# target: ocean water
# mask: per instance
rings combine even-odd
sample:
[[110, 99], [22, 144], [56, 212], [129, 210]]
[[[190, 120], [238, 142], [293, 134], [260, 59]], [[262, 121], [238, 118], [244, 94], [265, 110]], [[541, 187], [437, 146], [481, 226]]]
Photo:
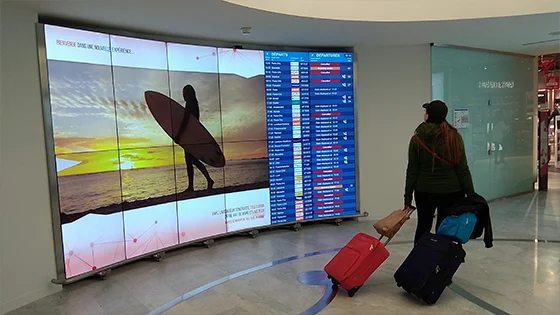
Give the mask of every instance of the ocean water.
[[[122, 170], [122, 174], [118, 171], [92, 174], [58, 177], [60, 209], [61, 213], [70, 214], [83, 212], [120, 203], [124, 201], [131, 202], [171, 195], [185, 190], [189, 184], [185, 164], [173, 166], [144, 169]], [[215, 181], [214, 188], [233, 187], [243, 185], [266, 182], [268, 181], [268, 159], [259, 159], [257, 160], [227, 161], [225, 168], [214, 168], [207, 166], [210, 176]], [[194, 190], [204, 190], [208, 186], [205, 178], [195, 166], [194, 179]]]

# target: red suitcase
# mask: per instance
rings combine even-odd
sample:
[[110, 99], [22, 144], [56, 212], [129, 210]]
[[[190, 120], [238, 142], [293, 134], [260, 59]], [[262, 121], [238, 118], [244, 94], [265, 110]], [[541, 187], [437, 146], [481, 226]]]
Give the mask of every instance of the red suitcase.
[[384, 245], [377, 239], [364, 233], [358, 233], [345, 247], [341, 249], [325, 267], [324, 270], [335, 286], [339, 285], [347, 291], [349, 296], [352, 298], [361, 287], [373, 273], [390, 255]]

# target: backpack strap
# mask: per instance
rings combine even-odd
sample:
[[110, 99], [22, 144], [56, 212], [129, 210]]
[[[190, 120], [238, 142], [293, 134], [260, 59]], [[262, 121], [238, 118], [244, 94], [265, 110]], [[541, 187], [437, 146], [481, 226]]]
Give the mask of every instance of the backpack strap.
[[436, 153], [429, 148], [420, 138], [418, 135], [415, 135], [414, 138], [418, 144], [420, 144], [424, 149], [425, 150], [436, 159], [448, 166], [454, 168], [455, 166], [451, 163], [441, 157]]

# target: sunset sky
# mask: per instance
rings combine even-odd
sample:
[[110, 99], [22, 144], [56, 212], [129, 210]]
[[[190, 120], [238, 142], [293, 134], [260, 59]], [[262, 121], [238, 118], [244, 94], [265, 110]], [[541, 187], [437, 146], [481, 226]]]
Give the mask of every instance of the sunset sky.
[[[119, 167], [124, 170], [156, 167], [173, 165], [174, 161], [178, 165], [184, 164], [184, 150], [180, 147], [176, 145], [173, 147], [167, 147], [134, 149], [120, 150], [120, 156], [117, 150], [63, 154], [57, 155], [57, 167], [59, 176], [75, 175], [96, 173], [119, 170]], [[266, 141], [251, 141], [253, 142], [235, 143], [225, 143], [223, 149], [228, 160], [253, 159], [257, 159], [267, 157], [267, 146]]]
[[70, 161], [79, 162], [75, 166], [61, 170], [59, 166], [58, 176], [62, 176], [84, 174], [96, 173], [119, 170], [119, 164], [122, 169], [133, 169], [173, 165], [173, 147], [166, 148], [136, 149], [121, 151], [119, 157], [119, 152], [114, 150], [109, 151], [87, 152], [62, 155], [57, 155], [57, 160], [62, 159], [66, 161]]
[[[55, 146], [55, 151], [59, 159], [73, 162], [59, 164], [59, 176], [119, 170], [119, 166], [125, 169], [173, 165], [172, 141], [150, 113], [144, 98], [144, 92], [148, 90], [157, 91], [169, 96], [183, 106], [182, 89], [185, 84], [192, 84], [197, 92], [202, 123], [221, 146], [228, 160], [266, 157], [266, 113], [264, 93], [264, 63], [261, 51], [234, 51], [230, 49], [199, 48], [206, 51], [193, 52], [195, 46], [178, 45], [174, 50], [170, 48], [168, 68], [181, 71], [158, 70], [155, 65], [149, 69], [133, 67], [129, 64], [111, 69], [109, 65], [49, 60], [49, 77]], [[176, 147], [176, 159], [183, 160], [182, 148]], [[178, 63], [181, 51], [185, 57], [180, 67]], [[218, 59], [220, 57], [220, 70], [224, 75], [217, 75]], [[189, 66], [184, 64], [192, 64], [196, 72], [188, 71]], [[199, 55], [205, 57], [198, 60], [201, 64], [195, 64]], [[126, 46], [121, 37], [119, 46]], [[132, 47], [141, 45], [136, 41]]]

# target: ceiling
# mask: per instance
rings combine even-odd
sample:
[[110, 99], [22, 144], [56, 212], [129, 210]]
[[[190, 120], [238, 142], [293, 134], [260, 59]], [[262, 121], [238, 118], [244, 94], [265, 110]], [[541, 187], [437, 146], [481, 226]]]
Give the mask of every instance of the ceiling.
[[503, 17], [536, 14], [549, 13], [560, 11], [560, 2], [556, 0], [518, 0], [514, 1], [508, 0], [461, 0], [457, 1], [443, 0], [290, 0], [274, 1], [252, 0], [224, 0], [224, 1], [248, 7], [276, 13], [298, 16], [336, 20], [382, 22], [436, 21], [481, 18]]
[[[307, 18], [267, 12], [236, 5], [220, 0], [139, 0], [110, 0], [34, 1], [21, 0], [17, 1], [4, 1], [2, 5], [14, 5], [35, 11], [42, 15], [59, 18], [75, 22], [152, 34], [159, 34], [193, 38], [220, 40], [237, 43], [256, 43], [292, 46], [326, 46], [345, 47], [365, 45], [403, 45], [437, 43], [489, 49], [535, 55], [560, 52], [560, 35], [550, 36], [551, 32], [560, 31], [560, 12], [544, 14], [486, 19], [420, 22], [369, 22], [347, 21]], [[253, 28], [250, 36], [243, 36], [239, 29], [244, 26], [249, 26]], [[547, 41], [541, 44], [523, 46], [524, 43]], [[336, 0], [320, 0], [326, 2]]]

